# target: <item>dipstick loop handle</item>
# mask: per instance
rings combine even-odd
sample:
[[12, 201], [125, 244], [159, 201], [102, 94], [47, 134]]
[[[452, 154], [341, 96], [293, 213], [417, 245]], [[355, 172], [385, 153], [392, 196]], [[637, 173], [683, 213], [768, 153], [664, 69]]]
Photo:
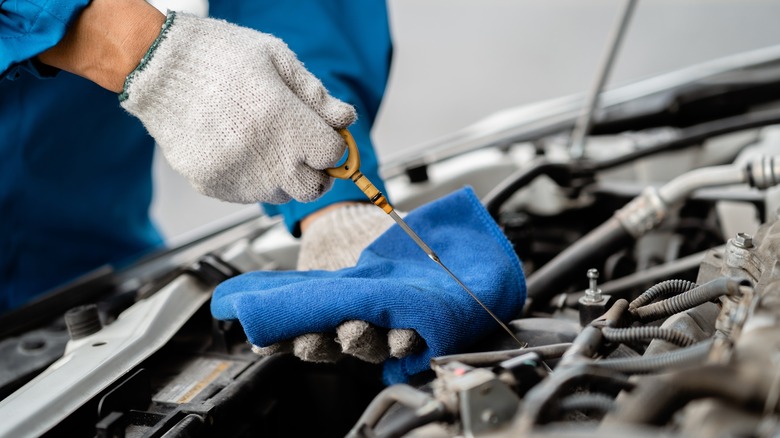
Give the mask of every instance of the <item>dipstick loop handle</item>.
[[344, 139], [347, 144], [347, 157], [345, 162], [341, 166], [324, 169], [329, 176], [340, 179], [351, 179], [357, 186], [368, 198], [372, 203], [379, 207], [388, 214], [395, 210], [389, 203], [386, 198], [376, 186], [364, 175], [359, 171], [360, 163], [359, 151], [353, 137], [347, 129], [341, 129], [337, 131]]

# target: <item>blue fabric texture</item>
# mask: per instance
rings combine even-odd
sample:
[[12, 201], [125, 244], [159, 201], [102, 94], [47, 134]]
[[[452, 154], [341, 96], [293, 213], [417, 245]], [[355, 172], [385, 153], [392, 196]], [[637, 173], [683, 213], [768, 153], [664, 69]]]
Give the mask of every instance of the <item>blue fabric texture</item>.
[[116, 95], [76, 76], [64, 72], [52, 80], [38, 80], [27, 73], [15, 81], [0, 81], [0, 220], [0, 311], [18, 307], [37, 294], [71, 280], [88, 271], [106, 264], [119, 268], [162, 244], [162, 238], [149, 217], [148, 210], [152, 197], [151, 167], [154, 144], [140, 122], [128, 114], [117, 104]]
[[[38, 80], [26, 73], [15, 81], [0, 81], [0, 263], [0, 313], [19, 306], [35, 296], [107, 263], [119, 268], [162, 244], [162, 238], [147, 214], [152, 196], [151, 164], [154, 144], [139, 122], [119, 107], [116, 95], [64, 71], [52, 80]], [[360, 144], [363, 173], [377, 175], [376, 161], [368, 134], [380, 102], [388, 75], [391, 47], [384, 0], [350, 0], [281, 2], [273, 0], [210, 0], [212, 16], [274, 34], [287, 42], [309, 69], [313, 71], [333, 94], [357, 107], [360, 120], [351, 130]], [[57, 43], [65, 31], [65, 25], [88, 0], [0, 0], [0, 71], [15, 72], [19, 63]], [[365, 198], [350, 182], [339, 181], [325, 197], [313, 203], [275, 206], [292, 228], [305, 215], [334, 202]]]
[[35, 64], [30, 59], [57, 44], [65, 34], [67, 27], [84, 7], [88, 4], [90, 0], [0, 0], [0, 81], [6, 76], [12, 79], [19, 78], [21, 69], [28, 70], [41, 77]]
[[[395, 225], [364, 250], [356, 266], [336, 271], [280, 272], [262, 271], [245, 274], [222, 283], [215, 291], [211, 305], [212, 315], [221, 320], [239, 320], [249, 340], [255, 345], [266, 346], [307, 333], [333, 332], [340, 323], [349, 320], [363, 320], [385, 328], [413, 328], [425, 339], [427, 346], [422, 352], [400, 359], [390, 359], [385, 363], [384, 378], [388, 384], [403, 382], [410, 376], [428, 369], [431, 357], [455, 353], [496, 328], [496, 323], [481, 307], [407, 236], [399, 226]], [[525, 301], [525, 283], [520, 263], [510, 244], [470, 188], [466, 188], [417, 209], [408, 214], [406, 221], [437, 253], [444, 264], [456, 275], [502, 320], [507, 320], [519, 313]]]

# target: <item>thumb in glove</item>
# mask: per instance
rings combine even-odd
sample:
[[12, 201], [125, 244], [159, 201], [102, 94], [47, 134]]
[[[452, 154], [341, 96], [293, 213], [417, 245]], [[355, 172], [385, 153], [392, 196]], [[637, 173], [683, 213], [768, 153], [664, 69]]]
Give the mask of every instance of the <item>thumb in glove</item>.
[[304, 202], [313, 200], [322, 195], [333, 182], [322, 170], [334, 165], [343, 155], [346, 145], [335, 129], [345, 128], [356, 120], [356, 113], [353, 107], [330, 96], [320, 81], [308, 72], [284, 42], [270, 35], [223, 21], [170, 12], [161, 33], [139, 65], [126, 79], [120, 102], [127, 111], [141, 120], [173, 168], [186, 177], [200, 193], [226, 201], [242, 203], [285, 203], [293, 198]]
[[[425, 341], [425, 348], [401, 359], [390, 358], [385, 363], [384, 377], [387, 383], [397, 383], [428, 368], [430, 357], [454, 353], [495, 329], [495, 321], [469, 296], [395, 224], [366, 248], [355, 266], [337, 271], [277, 272], [257, 272], [245, 274], [226, 281], [217, 288], [212, 299], [212, 312], [218, 319], [239, 319], [252, 345], [267, 346], [305, 334], [333, 332], [343, 321], [360, 320], [387, 329], [412, 327]], [[501, 319], [508, 320], [521, 310], [525, 297], [525, 284], [520, 264], [510, 244], [471, 190], [465, 189], [408, 213], [407, 222], [438, 254], [443, 262]]]
[[[383, 211], [372, 204], [350, 204], [333, 208], [314, 220], [303, 233], [298, 262], [298, 270], [334, 270], [354, 266], [363, 249], [395, 223]], [[371, 363], [381, 363], [389, 357], [405, 357], [425, 344], [413, 329], [395, 329], [387, 330], [364, 321], [350, 320], [339, 324], [334, 333], [311, 333], [267, 347], [253, 346], [253, 351], [263, 356], [281, 352], [292, 352], [302, 360], [318, 362], [335, 362], [347, 354]]]

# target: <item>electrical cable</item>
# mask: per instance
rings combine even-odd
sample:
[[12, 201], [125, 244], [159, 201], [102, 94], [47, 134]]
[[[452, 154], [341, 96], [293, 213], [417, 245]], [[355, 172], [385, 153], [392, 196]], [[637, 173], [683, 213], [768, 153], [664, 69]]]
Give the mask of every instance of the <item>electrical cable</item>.
[[649, 322], [665, 318], [680, 312], [687, 310], [725, 295], [730, 295], [734, 296], [740, 294], [740, 286], [749, 286], [750, 282], [745, 279], [741, 279], [725, 277], [721, 277], [685, 292], [659, 302], [635, 308], [629, 312], [642, 322]]
[[671, 295], [676, 295], [690, 290], [696, 287], [696, 283], [690, 281], [679, 279], [672, 279], [656, 284], [648, 289], [629, 304], [629, 309], [634, 309], [645, 305], [654, 301], [659, 298], [665, 298]]
[[682, 347], [687, 347], [695, 343], [695, 340], [689, 336], [679, 331], [671, 329], [653, 326], [646, 326], [642, 327], [616, 328], [605, 327], [601, 330], [604, 338], [611, 342], [620, 342], [624, 343], [634, 341], [660, 339]]
[[707, 358], [713, 343], [713, 340], [707, 340], [685, 348], [655, 355], [626, 358], [606, 359], [595, 362], [594, 365], [607, 369], [617, 371], [626, 374], [643, 374], [655, 372], [659, 372], [680, 367], [703, 363]]

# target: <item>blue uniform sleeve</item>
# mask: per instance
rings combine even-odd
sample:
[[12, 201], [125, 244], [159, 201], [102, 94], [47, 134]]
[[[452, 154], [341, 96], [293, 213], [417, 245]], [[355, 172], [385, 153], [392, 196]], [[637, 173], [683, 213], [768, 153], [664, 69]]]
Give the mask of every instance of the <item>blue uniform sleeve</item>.
[[63, 37], [69, 25], [87, 5], [90, 0], [0, 0], [0, 80], [8, 77], [12, 79], [19, 77], [21, 69], [26, 69], [38, 76], [44, 75], [32, 59], [39, 54], [57, 44]]
[[[214, 0], [210, 1], [210, 15], [275, 35], [284, 40], [309, 70], [320, 79], [332, 95], [357, 107], [358, 121], [349, 128], [358, 146], [361, 159], [361, 172], [385, 193], [384, 185], [379, 175], [379, 167], [370, 136], [370, 132], [384, 92], [389, 73], [392, 48], [386, 4], [384, 0], [335, 0], [324, 2], [320, 0], [305, 0], [293, 2], [265, 1], [242, 2]], [[351, 181], [336, 180], [332, 189], [316, 202], [304, 203], [295, 201], [282, 205], [262, 205], [269, 215], [282, 214], [289, 230], [296, 236], [300, 234], [298, 224], [307, 215], [331, 204], [344, 201], [367, 201], [366, 197]]]

